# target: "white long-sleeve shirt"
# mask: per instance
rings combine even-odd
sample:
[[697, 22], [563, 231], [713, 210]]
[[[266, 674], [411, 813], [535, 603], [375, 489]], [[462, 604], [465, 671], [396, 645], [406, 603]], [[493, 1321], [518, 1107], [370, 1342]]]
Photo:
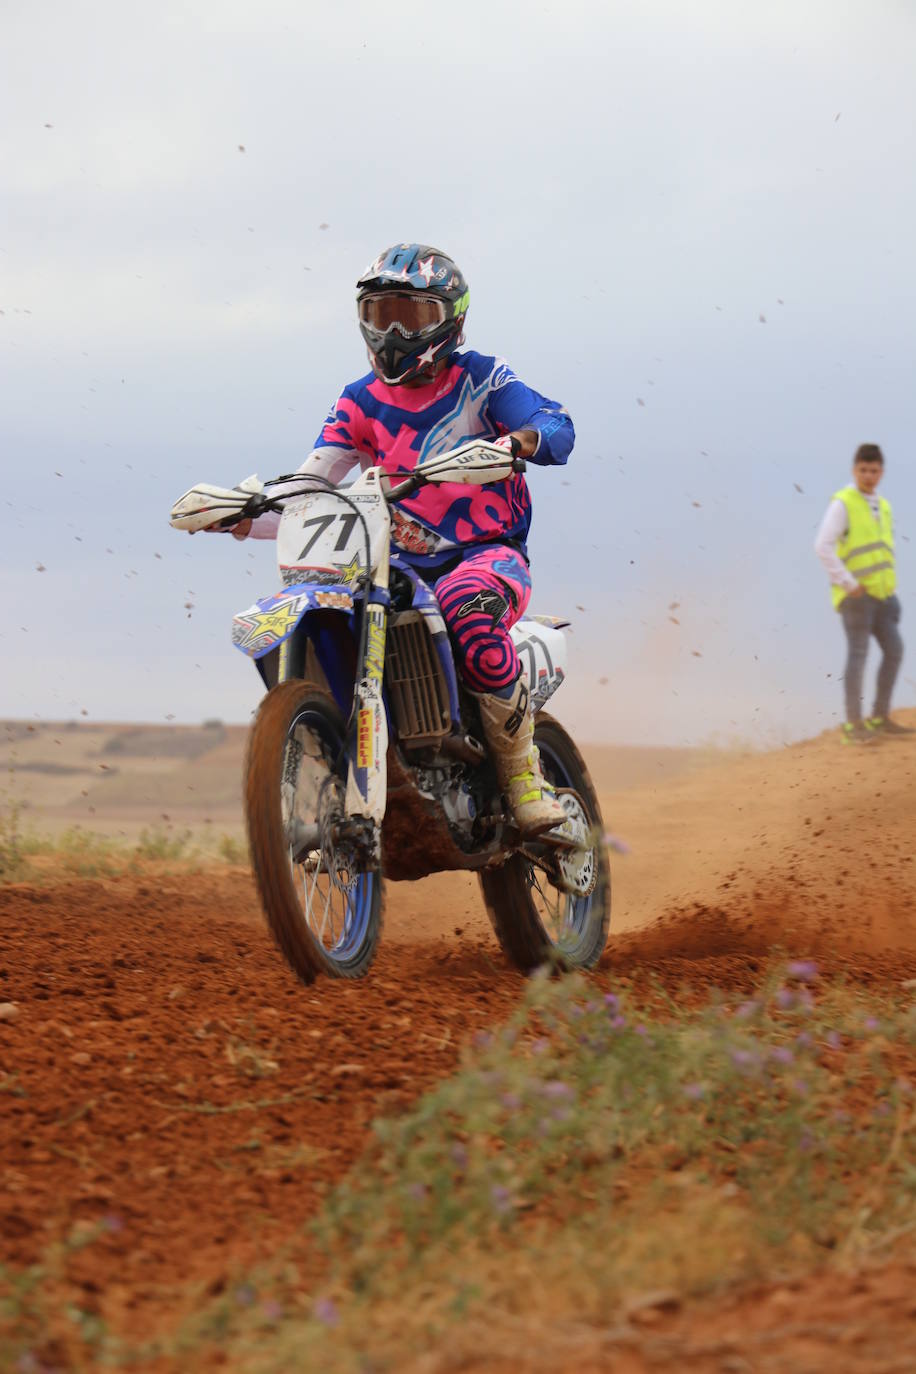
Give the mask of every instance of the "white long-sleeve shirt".
[[[356, 463], [364, 469], [371, 464], [371, 460], [355, 451], [343, 450], [336, 448], [326, 447], [319, 450], [313, 450], [296, 471], [306, 477], [319, 477], [335, 485], [339, 484]], [[264, 540], [276, 538], [281, 516], [281, 512], [268, 512], [252, 522], [248, 537]], [[303, 494], [305, 489], [299, 481], [286, 488], [282, 485], [269, 489], [272, 496], [281, 497], [288, 491], [297, 495]]]
[[[828, 507], [815, 540], [814, 549], [829, 576], [831, 584], [840, 586], [849, 591], [855, 590], [859, 584], [836, 553], [836, 545], [848, 532], [848, 515], [844, 502], [838, 498], [833, 498]], [[880, 500], [876, 493], [864, 494], [877, 523], [880, 515]]]

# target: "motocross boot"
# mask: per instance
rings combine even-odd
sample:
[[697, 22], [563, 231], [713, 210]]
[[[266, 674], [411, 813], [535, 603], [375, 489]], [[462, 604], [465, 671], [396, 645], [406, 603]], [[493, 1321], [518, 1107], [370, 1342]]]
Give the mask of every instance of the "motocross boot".
[[521, 673], [508, 697], [474, 693], [479, 705], [482, 726], [500, 784], [506, 796], [516, 824], [524, 836], [536, 835], [563, 823], [567, 815], [542, 773], [538, 750], [534, 743], [534, 723], [526, 677]]

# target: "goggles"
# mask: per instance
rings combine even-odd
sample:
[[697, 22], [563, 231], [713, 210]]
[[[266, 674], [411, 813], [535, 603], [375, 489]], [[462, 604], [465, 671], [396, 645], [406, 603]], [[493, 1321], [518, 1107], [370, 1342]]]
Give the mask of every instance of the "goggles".
[[393, 292], [381, 292], [363, 297], [358, 304], [359, 321], [369, 328], [383, 334], [394, 328], [406, 338], [419, 336], [444, 323], [447, 319], [446, 302], [431, 295], [416, 295]]

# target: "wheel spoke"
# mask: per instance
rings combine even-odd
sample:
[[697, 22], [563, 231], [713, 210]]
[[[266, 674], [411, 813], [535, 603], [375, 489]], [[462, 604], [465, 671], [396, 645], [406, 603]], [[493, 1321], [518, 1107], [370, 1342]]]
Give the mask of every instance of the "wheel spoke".
[[[318, 935], [323, 944], [326, 929], [331, 908], [331, 901], [334, 889], [333, 884], [329, 881], [325, 899], [324, 910], [321, 925]], [[332, 940], [334, 931], [332, 917], [331, 926]]]

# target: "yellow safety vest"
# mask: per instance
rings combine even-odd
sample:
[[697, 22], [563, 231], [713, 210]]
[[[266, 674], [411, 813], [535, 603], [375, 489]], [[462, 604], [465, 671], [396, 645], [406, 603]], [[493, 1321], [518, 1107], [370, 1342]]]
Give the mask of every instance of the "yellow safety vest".
[[[836, 545], [837, 555], [870, 596], [883, 601], [893, 595], [896, 587], [895, 559], [892, 515], [890, 503], [884, 497], [879, 497], [879, 516], [876, 520], [868, 500], [853, 484], [834, 493], [834, 498], [842, 501], [847, 511], [848, 525], [846, 534]], [[834, 585], [832, 589], [833, 604], [837, 609], [848, 593], [846, 588]]]

